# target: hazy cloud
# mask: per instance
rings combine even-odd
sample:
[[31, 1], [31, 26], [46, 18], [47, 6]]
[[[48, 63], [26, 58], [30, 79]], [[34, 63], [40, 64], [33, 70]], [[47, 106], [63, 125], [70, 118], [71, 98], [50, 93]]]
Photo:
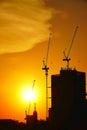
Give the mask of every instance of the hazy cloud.
[[51, 26], [49, 22], [47, 22], [51, 19], [52, 15], [52, 10], [50, 9], [45, 8], [44, 3], [42, 0], [20, 0], [1, 0], [0, 3], [0, 53], [15, 52], [19, 51], [23, 51], [29, 49], [34, 45], [39, 42], [46, 40], [46, 39], [48, 36], [50, 31], [49, 29]]

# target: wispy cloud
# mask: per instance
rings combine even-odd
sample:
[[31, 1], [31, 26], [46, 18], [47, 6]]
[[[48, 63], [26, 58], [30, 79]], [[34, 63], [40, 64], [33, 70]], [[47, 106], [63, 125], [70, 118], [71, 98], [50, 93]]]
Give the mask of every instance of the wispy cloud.
[[0, 1], [0, 53], [15, 52], [24, 51], [31, 48], [32, 47], [37, 43], [44, 41], [48, 37], [50, 29], [49, 31], [49, 29], [51, 25], [50, 24], [48, 21], [51, 19], [52, 15], [52, 10], [50, 9], [45, 8], [44, 3], [42, 0], [20, 0], [4, 0]]

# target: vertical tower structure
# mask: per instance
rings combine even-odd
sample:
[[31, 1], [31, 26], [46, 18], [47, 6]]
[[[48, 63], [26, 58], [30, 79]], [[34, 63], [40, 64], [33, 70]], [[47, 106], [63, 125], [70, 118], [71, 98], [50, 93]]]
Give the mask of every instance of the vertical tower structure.
[[45, 71], [46, 81], [46, 120], [48, 120], [48, 98], [49, 100], [48, 93], [48, 87], [49, 89], [48, 84], [48, 72], [49, 68], [47, 64], [48, 64], [48, 57], [50, 45], [50, 42], [52, 34], [50, 33], [48, 44], [47, 52], [46, 59], [46, 64], [43, 59], [43, 63], [44, 67], [41, 69]]
[[51, 86], [52, 102], [51, 115], [50, 115], [52, 122], [54, 122], [58, 125], [60, 126], [63, 125], [63, 124], [68, 118], [74, 109], [78, 108], [79, 105], [85, 101], [85, 95], [86, 91], [85, 84], [86, 81], [85, 76], [85, 72], [80, 72], [76, 70], [66, 69], [65, 70], [61, 69], [60, 72], [60, 74], [54, 75], [51, 76]]

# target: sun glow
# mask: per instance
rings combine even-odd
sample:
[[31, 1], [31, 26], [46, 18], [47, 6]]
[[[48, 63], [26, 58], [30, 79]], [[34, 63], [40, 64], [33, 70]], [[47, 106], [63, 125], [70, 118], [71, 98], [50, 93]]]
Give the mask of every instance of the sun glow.
[[29, 89], [25, 89], [23, 93], [23, 97], [25, 101], [30, 101], [34, 100], [34, 91], [30, 89], [29, 91]]
[[36, 90], [28, 87], [24, 87], [21, 92], [21, 99], [25, 102], [35, 102], [37, 99], [37, 94]]

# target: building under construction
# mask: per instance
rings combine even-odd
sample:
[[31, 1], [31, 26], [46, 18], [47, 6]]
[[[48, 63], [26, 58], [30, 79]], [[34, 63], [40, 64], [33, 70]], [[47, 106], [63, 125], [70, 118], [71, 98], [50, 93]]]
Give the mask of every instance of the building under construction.
[[73, 122], [74, 124], [78, 122], [80, 123], [87, 121], [87, 102], [85, 96], [86, 98], [86, 76], [85, 72], [80, 72], [74, 69], [75, 70], [69, 69], [61, 69], [60, 72], [60, 74], [56, 74], [51, 76], [51, 86], [52, 102], [52, 106], [50, 110], [49, 111], [49, 118], [51, 122], [55, 124], [55, 126], [61, 127], [68, 123], [69, 124]]
[[[28, 113], [30, 112], [31, 104], [31, 100], [29, 103], [28, 109], [26, 109], [25, 114], [25, 118], [27, 126], [28, 125], [36, 123], [38, 119], [38, 115], [36, 109], [36, 103], [34, 103], [34, 110], [32, 114]], [[33, 92], [34, 87], [35, 83], [35, 79], [33, 82], [32, 91]]]
[[[76, 26], [72, 40], [68, 51], [67, 56], [64, 50], [64, 57], [63, 61], [66, 61], [67, 63], [66, 69], [61, 68], [60, 72], [59, 74], [51, 75], [51, 107], [48, 114], [48, 100], [49, 99], [48, 94], [48, 72], [49, 68], [47, 65], [49, 49], [50, 44], [51, 34], [49, 38], [47, 53], [46, 58], [46, 62], [45, 64], [43, 60], [43, 63], [44, 67], [42, 68], [45, 72], [46, 80], [46, 120], [49, 121], [50, 125], [54, 126], [51, 128], [56, 129], [61, 128], [66, 126], [66, 127], [70, 125], [70, 127], [75, 126], [73, 125], [77, 126], [77, 127], [82, 125], [82, 129], [84, 125], [85, 127], [87, 123], [87, 108], [86, 91], [86, 73], [84, 72], [77, 71], [76, 69], [72, 69], [69, 67], [69, 63], [70, 59], [69, 57], [73, 42], [75, 38], [77, 30], [78, 30], [78, 26]], [[37, 114], [36, 110], [35, 110], [33, 115], [31, 116], [26, 114], [26, 118], [25, 118], [28, 125], [29, 122], [33, 122], [37, 120]]]

